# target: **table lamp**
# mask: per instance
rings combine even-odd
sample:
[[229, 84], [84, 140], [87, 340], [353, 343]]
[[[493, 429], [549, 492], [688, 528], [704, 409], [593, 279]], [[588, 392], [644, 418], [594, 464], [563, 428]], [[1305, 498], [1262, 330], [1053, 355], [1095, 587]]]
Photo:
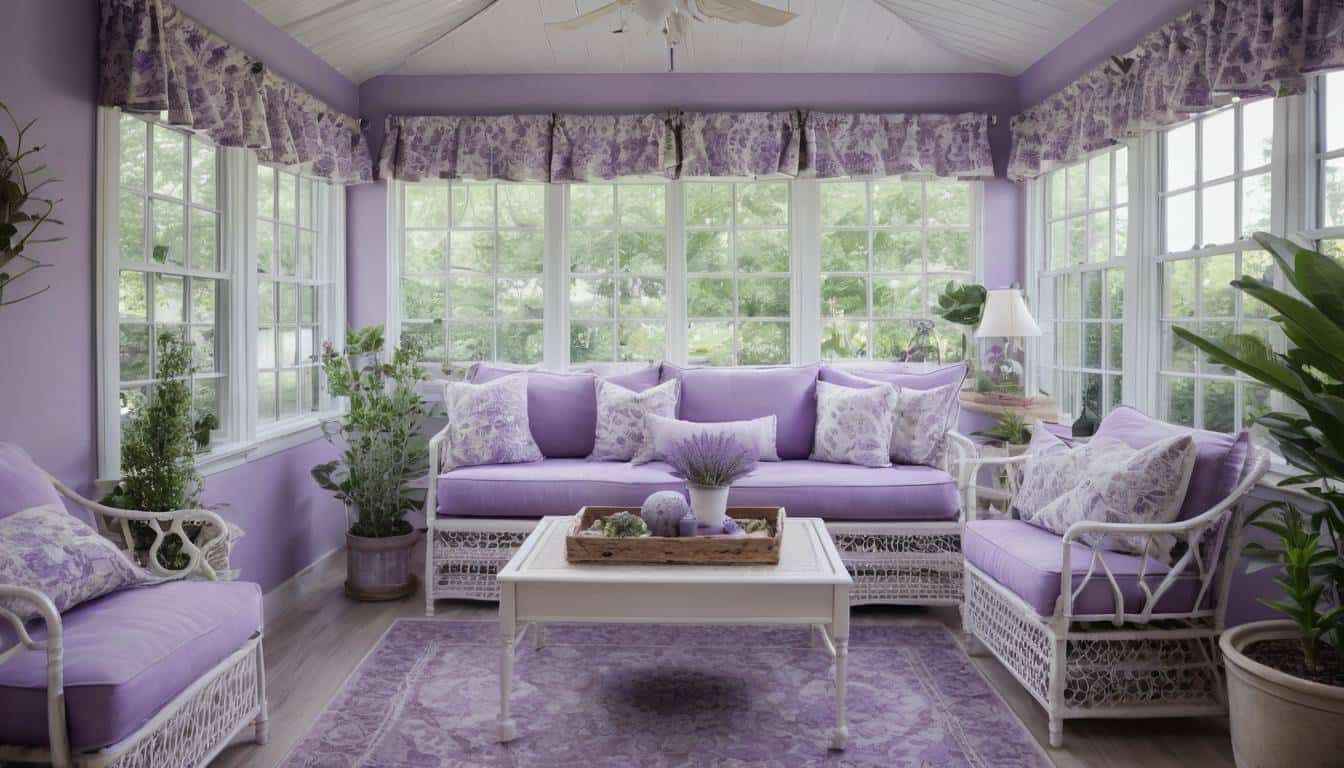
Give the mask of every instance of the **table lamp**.
[[[1020, 288], [1004, 288], [988, 290], [981, 321], [975, 335], [979, 338], [1006, 338], [1004, 357], [1013, 368], [1020, 386], [1025, 383], [1021, 364], [1011, 356], [1012, 340], [1027, 337], [1040, 337], [1041, 331], [1026, 305]], [[1029, 402], [1029, 397], [999, 394], [1003, 399], [1025, 404]]]

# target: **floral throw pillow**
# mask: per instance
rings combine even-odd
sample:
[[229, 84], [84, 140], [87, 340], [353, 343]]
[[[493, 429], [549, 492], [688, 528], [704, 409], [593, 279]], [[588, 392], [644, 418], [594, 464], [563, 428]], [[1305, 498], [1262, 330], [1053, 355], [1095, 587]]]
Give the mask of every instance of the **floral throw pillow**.
[[445, 469], [486, 464], [506, 464], [539, 461], [543, 458], [540, 450], [531, 433], [528, 414], [527, 389], [528, 378], [524, 376], [506, 376], [486, 383], [449, 382], [444, 390], [450, 428]]
[[[122, 551], [87, 524], [69, 514], [61, 504], [49, 504], [23, 510], [0, 520], [0, 584], [27, 587], [41, 592], [51, 599], [58, 611], [63, 612], [83, 602], [126, 588], [155, 583], [161, 580], [131, 561]], [[40, 615], [30, 602], [14, 598], [0, 598], [0, 606], [13, 612], [26, 622]]]
[[[1196, 453], [1194, 437], [1185, 433], [1136, 449], [1113, 438], [1097, 438], [1088, 443], [1082, 481], [1026, 521], [1056, 533], [1063, 533], [1074, 523], [1082, 521], [1151, 524], [1169, 523], [1178, 519], [1193, 470]], [[1083, 542], [1115, 551], [1144, 554], [1145, 546], [1150, 554], [1167, 563], [1176, 540], [1170, 535], [1153, 536], [1149, 545], [1144, 536], [1101, 536], [1090, 534], [1082, 537]]]
[[629, 461], [639, 454], [648, 440], [646, 422], [647, 414], [671, 418], [675, 416], [679, 393], [680, 380], [674, 379], [637, 393], [603, 378], [597, 378], [595, 382], [597, 409], [596, 431], [594, 449], [588, 458], [595, 461]]
[[1011, 511], [1014, 517], [1026, 520], [1032, 519], [1049, 504], [1076, 486], [1081, 482], [1088, 459], [1088, 442], [1077, 448], [1071, 448], [1047, 428], [1042, 421], [1037, 420], [1032, 429], [1032, 437], [1027, 449], [1018, 489], [1012, 500]]
[[817, 381], [817, 413], [812, 460], [839, 463], [847, 463], [870, 467], [887, 467], [891, 465], [890, 447], [898, 406], [898, 395], [894, 387], [885, 384], [863, 390]]
[[952, 427], [960, 387], [959, 383], [926, 390], [903, 387], [899, 389], [899, 406], [894, 428], [890, 437], [890, 455], [893, 462], [905, 465], [923, 465], [941, 468], [945, 463], [947, 448], [947, 433]]

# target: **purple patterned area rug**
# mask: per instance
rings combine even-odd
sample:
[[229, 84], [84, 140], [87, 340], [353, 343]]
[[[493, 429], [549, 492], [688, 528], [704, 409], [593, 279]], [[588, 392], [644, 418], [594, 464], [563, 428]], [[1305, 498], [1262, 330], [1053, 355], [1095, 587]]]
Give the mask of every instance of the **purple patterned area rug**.
[[810, 642], [808, 630], [790, 628], [554, 625], [547, 628], [545, 647], [534, 652], [529, 636], [520, 644], [511, 705], [521, 735], [507, 746], [494, 742], [498, 700], [498, 633], [494, 622], [402, 619], [394, 623], [284, 762], [284, 767], [421, 768], [525, 768], [561, 766], [624, 768], [862, 766], [967, 766], [1001, 768], [1050, 766], [1042, 751], [943, 626], [852, 626], [848, 690], [850, 742], [844, 753], [827, 750], [835, 711], [830, 659]]

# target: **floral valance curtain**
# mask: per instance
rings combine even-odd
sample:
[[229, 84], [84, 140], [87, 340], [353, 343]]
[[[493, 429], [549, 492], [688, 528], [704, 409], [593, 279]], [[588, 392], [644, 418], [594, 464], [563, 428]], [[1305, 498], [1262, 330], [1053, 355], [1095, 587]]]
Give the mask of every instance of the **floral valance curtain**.
[[994, 171], [988, 136], [989, 120], [986, 114], [860, 114], [811, 112], [804, 119], [804, 167], [818, 178], [855, 177], [876, 177], [909, 174], [928, 174], [944, 177], [993, 177]]
[[220, 146], [254, 148], [262, 161], [307, 166], [314, 175], [340, 182], [372, 181], [371, 155], [358, 118], [339, 113], [294, 84], [267, 71], [264, 64], [214, 34], [164, 0], [101, 0], [100, 39], [100, 104], [135, 112], [167, 113], [168, 122], [201, 132]]
[[675, 116], [670, 114], [623, 115], [583, 115], [561, 114], [555, 116], [551, 136], [550, 179], [559, 182], [579, 182], [609, 180], [623, 177], [652, 176], [675, 177], [678, 163], [674, 122]]
[[1133, 51], [1091, 72], [1012, 120], [1013, 145], [1007, 174], [1012, 180], [1027, 180], [1124, 139], [1186, 120], [1189, 116], [1227, 103], [1233, 97], [1245, 98], [1302, 92], [1308, 74], [1344, 67], [1344, 4], [1336, 0], [1209, 0], [1143, 38]]
[[429, 179], [487, 179], [574, 182], [657, 176], [668, 178], [720, 178], [865, 177], [918, 174], [965, 178], [993, 177], [987, 116], [983, 114], [874, 114], [806, 113], [790, 110], [773, 112], [725, 113], [697, 112], [630, 115], [388, 116], [379, 167], [381, 178], [414, 181]]
[[552, 117], [548, 115], [388, 117], [379, 163], [380, 178], [413, 181], [431, 179], [453, 179], [527, 181], [550, 181]]

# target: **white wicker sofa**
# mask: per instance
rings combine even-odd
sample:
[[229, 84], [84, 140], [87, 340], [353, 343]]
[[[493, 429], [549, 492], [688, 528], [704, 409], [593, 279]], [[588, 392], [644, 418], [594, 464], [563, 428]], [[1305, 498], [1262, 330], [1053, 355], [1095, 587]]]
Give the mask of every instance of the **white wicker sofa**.
[[[229, 574], [229, 547], [238, 532], [209, 510], [150, 513], [113, 509], [89, 501], [40, 470], [17, 448], [0, 443], [0, 516], [36, 506], [59, 507], [61, 496], [95, 517], [102, 534], [121, 547], [133, 548], [132, 522], [145, 525], [155, 538], [142, 562], [164, 583], [117, 592], [58, 612], [51, 599], [40, 591], [17, 585], [0, 585], [0, 601], [39, 617], [25, 624], [14, 611], [0, 608], [0, 765], [8, 761], [88, 768], [156, 768], [160, 766], [203, 767], [239, 736], [264, 744], [268, 734], [262, 642], [261, 588], [254, 584], [216, 580]], [[181, 570], [166, 570], [154, 556], [168, 535], [180, 535], [188, 562]]]
[[[823, 366], [682, 369], [665, 363], [611, 377], [622, 386], [640, 390], [677, 376], [681, 381], [680, 419], [701, 422], [732, 421], [776, 415], [780, 462], [762, 462], [754, 474], [734, 486], [728, 503], [745, 506], [780, 505], [794, 515], [824, 517], [854, 581], [853, 603], [961, 604], [963, 581], [961, 546], [962, 511], [972, 484], [961, 468], [974, 453], [974, 444], [954, 430], [958, 413], [954, 401], [947, 420], [947, 451], [942, 466], [875, 469], [808, 461], [815, 421], [815, 384], [837, 374]], [[425, 565], [426, 613], [433, 616], [436, 598], [498, 600], [495, 577], [542, 515], [572, 514], [585, 504], [637, 507], [654, 490], [681, 490], [684, 485], [659, 462], [634, 467], [624, 463], [584, 461], [592, 446], [595, 415], [594, 373], [564, 374], [475, 366], [470, 375], [476, 383], [507, 375], [528, 375], [529, 425], [546, 459], [534, 463], [461, 468], [442, 473], [447, 426], [431, 439], [429, 449], [431, 488], [425, 507], [428, 541]], [[962, 364], [924, 372], [896, 364], [876, 364], [845, 372], [920, 389], [959, 384], [966, 373]]]
[[[1252, 447], [1248, 436], [1188, 430], [1153, 420], [1124, 406], [1107, 415], [1094, 439], [1111, 436], [1136, 448], [1180, 432], [1194, 433], [1198, 455], [1179, 521], [1154, 525], [1076, 522], [1062, 537], [1015, 519], [967, 520], [964, 533], [965, 573], [964, 628], [972, 653], [992, 652], [1048, 712], [1050, 745], [1062, 745], [1064, 719], [1219, 715], [1227, 710], [1217, 636], [1224, 630], [1230, 580], [1237, 560], [1241, 505], [1269, 466], [1267, 451]], [[1161, 533], [1177, 539], [1172, 562], [1105, 549], [1105, 538], [1095, 547], [1081, 541], [1085, 535], [1140, 537], [1145, 544]], [[971, 460], [967, 469], [1019, 467], [1028, 456]], [[1015, 491], [1017, 471], [1010, 471], [1010, 484]]]

